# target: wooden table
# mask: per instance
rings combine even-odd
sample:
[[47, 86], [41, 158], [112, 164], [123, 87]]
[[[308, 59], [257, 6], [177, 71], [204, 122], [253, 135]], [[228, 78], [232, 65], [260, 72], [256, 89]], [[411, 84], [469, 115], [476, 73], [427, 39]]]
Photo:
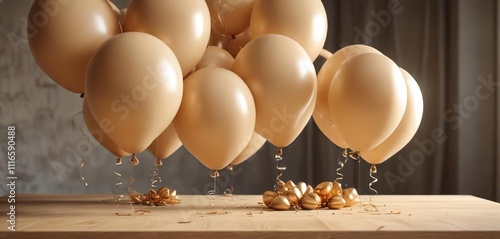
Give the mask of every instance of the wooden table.
[[8, 232], [6, 219], [7, 207], [6, 198], [1, 198], [0, 238], [36, 237], [45, 238], [120, 238], [124, 236], [140, 238], [250, 238], [341, 238], [345, 237], [378, 238], [394, 237], [399, 238], [472, 238], [500, 238], [500, 204], [472, 196], [379, 196], [372, 201], [377, 207], [378, 211], [366, 204], [369, 196], [362, 196], [363, 205], [337, 210], [324, 209], [309, 211], [305, 210], [273, 211], [260, 204], [261, 196], [216, 196], [213, 200], [207, 196], [179, 196], [183, 204], [160, 207], [134, 206], [134, 210], [149, 210], [149, 212], [135, 213], [128, 202], [114, 202], [111, 196], [95, 195], [17, 195], [16, 208], [16, 232]]

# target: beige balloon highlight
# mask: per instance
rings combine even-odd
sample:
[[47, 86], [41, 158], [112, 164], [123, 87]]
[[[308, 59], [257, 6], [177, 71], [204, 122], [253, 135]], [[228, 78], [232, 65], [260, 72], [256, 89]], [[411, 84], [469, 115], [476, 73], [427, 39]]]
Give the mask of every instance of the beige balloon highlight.
[[46, 0], [35, 0], [28, 15], [27, 33], [30, 49], [35, 60], [41, 69], [55, 82], [67, 90], [77, 93], [84, 93], [84, 86], [85, 72], [89, 61], [94, 53], [101, 44], [113, 36], [121, 32], [119, 21], [117, 17], [110, 6], [107, 1], [99, 1], [77, 0], [68, 1]]
[[319, 54], [325, 43], [327, 34], [328, 24], [326, 12], [321, 0], [256, 0], [251, 19], [250, 30], [253, 37], [258, 37], [267, 34], [280, 34], [285, 35], [295, 40], [305, 49], [311, 60], [315, 60]]
[[341, 148], [348, 148], [347, 144], [341, 136], [337, 126], [333, 124], [328, 101], [328, 97], [331, 83], [340, 66], [351, 57], [366, 53], [374, 53], [381, 54], [379, 51], [372, 47], [364, 45], [349, 45], [337, 51], [326, 60], [318, 74], [318, 95], [316, 105], [313, 114], [313, 118], [318, 127], [325, 135], [328, 139]]
[[182, 69], [183, 75], [188, 75], [193, 69], [203, 56], [210, 37], [210, 14], [207, 5], [204, 0], [160, 0], [132, 0], [127, 10], [124, 28], [124, 32], [132, 32], [136, 31], [148, 33], [157, 37], [170, 47], [178, 59]]
[[151, 143], [151, 145], [146, 149], [153, 155], [158, 159], [163, 159], [168, 157], [180, 148], [182, 144], [172, 123]]
[[329, 105], [333, 122], [338, 128], [343, 139], [352, 150], [363, 152], [374, 148], [388, 138], [391, 133], [395, 130], [402, 118], [406, 108], [407, 96], [406, 84], [399, 68], [392, 60], [380, 54], [370, 53], [365, 53], [351, 58], [342, 65], [336, 74], [330, 86], [329, 97]]
[[278, 147], [285, 147], [295, 140], [310, 119], [316, 100], [316, 90], [317, 86], [315, 70], [307, 54], [299, 44], [290, 38], [282, 35], [270, 34], [255, 39], [245, 46], [237, 56], [233, 65], [233, 71], [241, 77], [249, 87], [254, 97], [257, 111], [256, 132]]
[[221, 48], [214, 46], [208, 46], [202, 58], [198, 64], [197, 63], [196, 69], [199, 69], [207, 67], [218, 67], [230, 70], [234, 62], [234, 58], [225, 50]]
[[109, 130], [108, 134], [118, 146], [127, 152], [136, 153], [143, 151], [168, 127], [179, 108], [182, 98], [183, 87], [181, 70], [178, 62], [173, 52], [162, 41], [146, 33], [132, 32], [118, 35], [103, 44], [92, 58], [86, 74], [86, 95], [90, 110], [103, 129]]
[[91, 113], [87, 103], [86, 96], [83, 101], [82, 109], [83, 117], [85, 123], [92, 137], [106, 149], [115, 156], [120, 157], [125, 157], [131, 154], [120, 149], [112, 139], [102, 130], [97, 121], [96, 121]]
[[222, 34], [227, 35], [237, 35], [243, 32], [250, 27], [250, 21], [252, 10], [254, 6], [255, 0], [205, 0], [209, 8], [211, 18], [212, 26], [215, 30]]
[[380, 164], [388, 159], [404, 147], [405, 145], [409, 143], [419, 128], [423, 114], [423, 96], [417, 83], [409, 73], [403, 69], [401, 69], [402, 74], [406, 83], [407, 91], [407, 103], [404, 115], [398, 126], [390, 136], [382, 143], [373, 149], [367, 151], [361, 152], [361, 157], [371, 164]]
[[222, 68], [211, 67], [201, 69], [195, 72], [184, 81], [184, 94], [181, 106], [174, 122], [174, 126], [182, 142], [188, 151], [207, 167], [213, 170], [219, 170], [225, 167], [248, 145], [255, 127], [255, 106], [251, 92], [245, 84], [237, 75], [230, 71]]
[[243, 150], [230, 164], [231, 165], [237, 165], [242, 163], [252, 156], [253, 155], [259, 150], [260, 150], [267, 140], [258, 134], [258, 133], [254, 132], [248, 144]]

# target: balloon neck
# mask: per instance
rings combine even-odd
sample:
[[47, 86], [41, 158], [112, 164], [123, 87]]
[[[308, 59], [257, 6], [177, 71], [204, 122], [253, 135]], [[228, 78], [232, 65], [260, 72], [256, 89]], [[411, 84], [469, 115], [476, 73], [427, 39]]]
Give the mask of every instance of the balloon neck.
[[371, 165], [370, 169], [370, 173], [377, 173], [377, 170], [376, 165]]
[[277, 152], [276, 156], [282, 157], [283, 152], [282, 147], [279, 147]]
[[139, 165], [139, 161], [138, 159], [135, 155], [134, 153], [130, 161], [130, 163], [132, 167], [135, 166]]
[[84, 98], [84, 95], [86, 94], [82, 93], [80, 94], [80, 98]]
[[161, 159], [159, 158], [157, 158], [155, 165], [156, 166], [162, 166], [163, 164]]
[[349, 155], [352, 159], [357, 160], [360, 158], [360, 152], [358, 151], [351, 151]]
[[210, 177], [214, 178], [214, 179], [220, 176], [218, 170], [213, 170], [213, 171], [210, 175]]
[[348, 149], [346, 148], [344, 149], [343, 150], [342, 155], [343, 157], [347, 157], [348, 155]]
[[233, 169], [234, 165], [229, 164], [227, 167], [227, 168], [229, 171], [233, 171]]
[[115, 165], [121, 165], [122, 163], [122, 158], [120, 157], [118, 157], [115, 162]]

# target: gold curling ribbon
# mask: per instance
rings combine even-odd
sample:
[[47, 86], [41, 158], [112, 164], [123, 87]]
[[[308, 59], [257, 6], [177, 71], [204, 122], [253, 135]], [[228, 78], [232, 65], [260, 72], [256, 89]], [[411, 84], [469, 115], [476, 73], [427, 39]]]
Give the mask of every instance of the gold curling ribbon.
[[[86, 164], [86, 161], [84, 157], [85, 152], [83, 152], [79, 155], [81, 160], [81, 162], [79, 170], [80, 178], [85, 187], [89, 186], [88, 185], [88, 183], [85, 178], [83, 173], [83, 169]], [[81, 126], [76, 123], [75, 118], [77, 115], [82, 114], [83, 114], [83, 111], [81, 111], [72, 116], [72, 121], [75, 126], [78, 127], [78, 128], [81, 133], [85, 138], [88, 144], [90, 141], [89, 137], [82, 128]], [[85, 151], [89, 150], [86, 148], [85, 148]], [[83, 99], [83, 95], [82, 93], [82, 97]]]
[[279, 162], [283, 160], [282, 153], [282, 149], [283, 148], [279, 147], [276, 156], [275, 154], [276, 166], [277, 171], [278, 169], [278, 174], [276, 178], [275, 192], [276, 191], [277, 193], [284, 183], [281, 179], [282, 174], [283, 176], [283, 171], [287, 170], [286, 169], [286, 166], [281, 166], [280, 167]]
[[342, 182], [344, 176], [341, 172], [341, 171], [345, 165], [348, 159], [348, 149], [346, 148], [347, 149], [343, 149], [342, 155], [345, 159], [343, 162], [341, 157], [338, 157], [338, 163], [339, 167], [336, 169], [337, 177], [335, 180], [336, 182], [341, 183], [341, 180]]
[[369, 175], [369, 176], [374, 180], [369, 183], [369, 189], [375, 193], [375, 196], [369, 198], [369, 202], [370, 206], [372, 206], [377, 212], [378, 210], [376, 205], [372, 204], [372, 200], [373, 200], [378, 196], [378, 192], [377, 190], [373, 188], [373, 184], [379, 181], [378, 180], [374, 175], [377, 171], [376, 165], [371, 165]]

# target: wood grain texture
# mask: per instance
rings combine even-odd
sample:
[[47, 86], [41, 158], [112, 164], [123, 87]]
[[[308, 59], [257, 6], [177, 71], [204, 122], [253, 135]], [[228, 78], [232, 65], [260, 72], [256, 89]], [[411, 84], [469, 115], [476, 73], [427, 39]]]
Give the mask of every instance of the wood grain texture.
[[[6, 220], [0, 220], [0, 238], [26, 237], [59, 238], [115, 238], [136, 236], [142, 238], [166, 238], [170, 236], [177, 238], [214, 238], [342, 238], [351, 237], [374, 238], [400, 237], [421, 238], [468, 238], [472, 237], [491, 238], [500, 238], [500, 204], [472, 196], [379, 196], [372, 202], [377, 205], [378, 212], [365, 211], [372, 208], [365, 204], [339, 210], [308, 210], [272, 211], [259, 204], [261, 196], [236, 196], [230, 197], [218, 196], [213, 199], [206, 196], [181, 196], [182, 204], [172, 206], [158, 207], [134, 206], [135, 210], [147, 210], [151, 212], [143, 215], [134, 214], [128, 202], [114, 202], [111, 196], [95, 195], [18, 195], [16, 207], [17, 225], [17, 233], [8, 233]], [[7, 211], [6, 204], [2, 204], [1, 213], [5, 217]], [[132, 214], [129, 216], [118, 216], [117, 213]], [[364, 203], [369, 197], [362, 197]]]

